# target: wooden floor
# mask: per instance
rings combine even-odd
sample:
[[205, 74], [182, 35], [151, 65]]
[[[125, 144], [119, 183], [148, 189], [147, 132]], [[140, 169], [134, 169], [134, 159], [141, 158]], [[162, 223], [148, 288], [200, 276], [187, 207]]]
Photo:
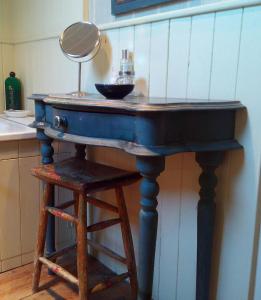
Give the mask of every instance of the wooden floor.
[[[31, 293], [32, 274], [33, 266], [34, 265], [30, 264], [1, 274], [0, 275], [0, 300], [33, 300], [37, 299], [42, 300], [49, 300], [53, 299], [60, 300], [71, 300], [78, 299], [78, 292], [77, 287], [64, 281], [56, 276], [51, 276], [47, 274], [47, 270], [44, 266], [43, 269], [41, 279], [41, 287], [38, 293], [33, 295]], [[129, 285], [125, 282], [117, 285], [103, 292], [95, 294], [90, 297], [90, 300], [130, 300], [130, 292]], [[99, 281], [107, 278], [113, 274], [111, 271], [95, 259], [90, 257], [89, 260], [90, 287]], [[75, 265], [76, 267], [75, 257], [69, 256], [63, 258], [59, 262], [64, 267], [71, 272], [75, 274]]]

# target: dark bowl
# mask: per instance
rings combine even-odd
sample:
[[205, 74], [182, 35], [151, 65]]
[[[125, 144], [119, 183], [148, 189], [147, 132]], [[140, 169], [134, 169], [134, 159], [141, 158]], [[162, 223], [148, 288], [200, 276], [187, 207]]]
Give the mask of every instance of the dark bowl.
[[122, 99], [134, 90], [134, 84], [125, 84], [121, 85], [113, 84], [95, 84], [96, 89], [105, 97], [108, 99]]

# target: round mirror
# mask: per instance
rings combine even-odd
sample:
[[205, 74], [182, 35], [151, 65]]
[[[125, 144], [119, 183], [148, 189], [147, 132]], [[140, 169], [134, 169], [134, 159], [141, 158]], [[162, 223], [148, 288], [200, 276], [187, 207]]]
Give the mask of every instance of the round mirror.
[[96, 25], [92, 23], [88, 22], [78, 22], [71, 25], [67, 28], [64, 31], [60, 36], [59, 41], [60, 46], [64, 54], [70, 59], [79, 63], [79, 73], [78, 90], [77, 95], [81, 96], [86, 93], [81, 92], [81, 63], [93, 59], [98, 52], [100, 47], [100, 32]]
[[84, 61], [92, 59], [98, 50], [100, 45], [100, 32], [96, 25], [92, 23], [88, 22], [78, 22], [71, 25], [67, 28], [64, 31], [61, 35], [59, 41], [62, 50], [67, 57], [73, 60], [80, 60]]

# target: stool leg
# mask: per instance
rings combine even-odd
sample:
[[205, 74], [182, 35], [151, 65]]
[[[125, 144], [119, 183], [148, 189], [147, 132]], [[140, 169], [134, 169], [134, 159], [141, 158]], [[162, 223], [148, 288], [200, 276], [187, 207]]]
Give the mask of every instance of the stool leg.
[[[76, 217], [78, 216], [78, 212], [79, 200], [78, 193], [76, 192], [74, 192], [74, 202], [75, 200], [74, 207], [74, 212]], [[77, 240], [77, 224], [75, 224], [75, 237]]]
[[44, 193], [43, 197], [41, 201], [41, 206], [40, 210], [39, 223], [37, 241], [37, 245], [35, 255], [34, 266], [33, 281], [33, 285], [32, 289], [33, 293], [36, 293], [38, 289], [39, 285], [41, 270], [42, 264], [39, 260], [39, 256], [40, 257], [44, 255], [44, 251], [47, 227], [48, 213], [45, 209], [51, 199], [52, 195], [52, 185], [48, 183], [46, 183], [44, 189]]
[[121, 224], [122, 236], [124, 245], [125, 253], [127, 259], [127, 263], [128, 271], [130, 275], [130, 280], [131, 290], [132, 300], [137, 300], [138, 290], [138, 285], [137, 276], [136, 265], [134, 249], [132, 237], [131, 230], [129, 222], [128, 214], [125, 201], [123, 192], [122, 187], [118, 187], [115, 189], [116, 193], [116, 198], [118, 206], [119, 214], [122, 221], [121, 220]]
[[79, 205], [78, 206], [78, 212], [77, 235], [77, 269], [79, 284], [79, 299], [82, 300], [88, 300], [88, 284], [87, 279], [88, 281], [87, 274], [87, 231], [87, 215], [86, 211], [87, 207], [87, 203], [86, 196], [83, 194], [78, 194], [77, 196]]

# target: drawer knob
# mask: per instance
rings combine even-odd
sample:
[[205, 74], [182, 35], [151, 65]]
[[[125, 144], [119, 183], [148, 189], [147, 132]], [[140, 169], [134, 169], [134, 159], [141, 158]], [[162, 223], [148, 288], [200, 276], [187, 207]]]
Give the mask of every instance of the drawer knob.
[[64, 117], [59, 116], [55, 116], [54, 121], [54, 127], [57, 128], [62, 129], [60, 128], [64, 129], [67, 128], [67, 119]]

